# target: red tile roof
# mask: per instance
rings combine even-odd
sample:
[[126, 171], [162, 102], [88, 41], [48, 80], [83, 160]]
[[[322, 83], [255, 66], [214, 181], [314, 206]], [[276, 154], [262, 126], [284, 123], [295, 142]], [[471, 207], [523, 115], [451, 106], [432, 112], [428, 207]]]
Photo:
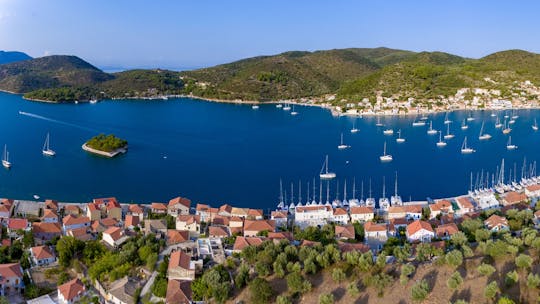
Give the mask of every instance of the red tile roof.
[[529, 191], [539, 191], [540, 189], [540, 184], [533, 184], [535, 185], [531, 185], [525, 188]]
[[111, 236], [114, 242], [115, 241], [119, 240], [123, 235], [123, 229], [118, 227], [111, 227], [109, 228], [103, 232], [104, 236], [106, 234]]
[[173, 268], [180, 267], [184, 269], [190, 269], [190, 263], [191, 259], [190, 256], [180, 250], [173, 252], [170, 256], [168, 268], [170, 269]]
[[456, 199], [457, 203], [463, 208], [472, 209], [474, 208], [473, 204], [470, 202], [469, 198], [465, 197], [460, 197]]
[[494, 214], [484, 221], [484, 224], [490, 228], [501, 226], [508, 227], [508, 222], [506, 218]]
[[111, 203], [116, 204], [118, 203], [116, 198], [114, 197], [109, 197], [105, 198], [97, 198], [93, 199], [93, 203], [97, 204], [102, 206], [107, 205]]
[[30, 249], [32, 252], [34, 257], [39, 260], [42, 259], [46, 259], [53, 258], [54, 256], [51, 250], [48, 246], [35, 246], [37, 247], [33, 247]]
[[287, 216], [287, 212], [285, 211], [272, 211], [271, 213], [271, 217], [274, 218], [285, 218], [286, 220]]
[[65, 226], [69, 226], [78, 224], [89, 223], [90, 221], [89, 217], [83, 216], [78, 217], [71, 214], [69, 214], [63, 218], [63, 223]]
[[169, 304], [188, 304], [192, 303], [192, 298], [191, 281], [171, 279], [169, 279], [167, 284], [166, 303]]
[[435, 228], [435, 232], [438, 238], [439, 237], [450, 236], [460, 231], [455, 223], [449, 223], [447, 224], [441, 225]]
[[350, 213], [353, 214], [373, 214], [374, 212], [373, 208], [368, 207], [364, 206], [357, 206], [355, 207], [351, 207], [350, 209]]
[[248, 212], [248, 216], [255, 217], [263, 217], [263, 210], [261, 209], [249, 209]]
[[406, 230], [409, 236], [413, 235], [419, 231], [423, 229], [434, 233], [434, 231], [430, 224], [427, 222], [421, 220], [417, 220], [411, 223], [412, 224], [407, 225]]
[[130, 204], [128, 208], [129, 212], [133, 213], [140, 214], [144, 213], [144, 209], [140, 206], [136, 204]]
[[134, 227], [139, 225], [140, 218], [139, 217], [139, 216], [130, 215], [126, 215], [124, 223], [124, 226], [127, 227], [133, 226]]
[[167, 244], [171, 245], [173, 244], [177, 244], [183, 242], [189, 241], [189, 231], [185, 231], [173, 230], [172, 229], [167, 231]]
[[39, 222], [36, 222], [32, 223], [32, 229], [34, 233], [54, 233], [61, 234], [61, 227], [59, 223], [51, 223]]
[[273, 220], [246, 220], [244, 223], [244, 231], [259, 231], [257, 232], [264, 231], [274, 231], [275, 229], [275, 221]]
[[293, 241], [293, 236], [291, 232], [269, 232], [268, 235], [268, 239], [277, 240], [284, 240]]
[[58, 218], [58, 214], [52, 209], [44, 209], [43, 217], [41, 218]]
[[448, 212], [452, 210], [452, 206], [450, 201], [446, 200], [442, 199], [444, 200], [440, 200], [434, 204], [429, 205], [430, 209], [433, 211], [443, 211]]
[[172, 199], [171, 199], [168, 204], [169, 207], [171, 207], [177, 204], [180, 204], [184, 206], [185, 207], [190, 208], [191, 204], [191, 200], [190, 200], [186, 198], [181, 197], [177, 197]]
[[0, 264], [0, 283], [4, 283], [5, 278], [17, 277], [22, 278], [23, 276], [22, 270], [20, 264], [21, 263], [11, 263], [7, 264]]
[[513, 192], [508, 192], [504, 198], [505, 201], [509, 204], [513, 204], [525, 201], [527, 200], [527, 196], [523, 193], [519, 193], [512, 191]]
[[45, 200], [45, 204], [46, 208], [52, 209], [53, 210], [57, 210], [58, 208], [58, 201], [50, 199], [46, 199], [48, 200]]
[[376, 224], [370, 221], [369, 221], [364, 224], [364, 228], [365, 232], [376, 232], [387, 231], [387, 227], [386, 224]]
[[348, 215], [347, 211], [345, 209], [341, 208], [336, 208], [335, 210], [334, 208], [333, 214], [334, 216], [339, 215]]
[[343, 238], [354, 239], [355, 237], [355, 230], [353, 225], [347, 225], [345, 226], [335, 226], [335, 236], [339, 238]]
[[86, 290], [84, 285], [78, 278], [71, 280], [62, 285], [58, 286], [58, 290], [63, 296], [65, 300], [69, 300], [70, 301], [72, 300], [79, 295], [82, 295], [85, 291]]
[[160, 210], [165, 211], [167, 210], [167, 206], [165, 204], [161, 203], [155, 203], [155, 202], [151, 204], [151, 208], [156, 210]]
[[199, 224], [200, 222], [200, 216], [198, 215], [180, 215], [177, 217], [177, 221], [184, 222], [189, 225], [195, 223]]
[[8, 228], [12, 230], [26, 229], [28, 226], [28, 220], [26, 219], [14, 218], [10, 218], [8, 221]]
[[233, 248], [233, 250], [242, 251], [245, 247], [250, 246], [256, 246], [260, 245], [263, 241], [262, 238], [258, 237], [247, 237], [237, 236]]
[[209, 235], [211, 236], [224, 237], [228, 237], [229, 235], [228, 229], [226, 227], [222, 226], [209, 226]]

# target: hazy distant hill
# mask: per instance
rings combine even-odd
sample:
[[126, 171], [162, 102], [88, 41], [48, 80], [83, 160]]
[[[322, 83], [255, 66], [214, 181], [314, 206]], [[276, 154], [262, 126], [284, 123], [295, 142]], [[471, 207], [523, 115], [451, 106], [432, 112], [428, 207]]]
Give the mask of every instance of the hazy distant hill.
[[0, 64], [3, 64], [31, 59], [33, 58], [23, 52], [9, 51], [0, 51]]

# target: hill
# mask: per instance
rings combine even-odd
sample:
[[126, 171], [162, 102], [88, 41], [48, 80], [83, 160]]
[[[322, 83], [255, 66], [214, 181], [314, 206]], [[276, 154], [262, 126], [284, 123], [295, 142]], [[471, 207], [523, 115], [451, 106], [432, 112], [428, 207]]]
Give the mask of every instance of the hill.
[[[187, 87], [187, 90], [198, 96], [226, 99], [265, 100], [273, 100], [287, 98], [296, 98], [310, 96], [318, 96], [334, 92], [346, 81], [372, 74], [382, 67], [402, 60], [411, 56], [412, 52], [382, 48], [375, 49], [338, 49], [325, 51], [307, 52], [296, 51], [283, 53], [276, 55], [255, 57], [213, 67], [182, 73], [192, 80], [192, 85]], [[194, 81], [205, 84], [201, 87], [193, 85]]]
[[0, 64], [4, 64], [14, 62], [32, 59], [33, 58], [23, 52], [9, 51], [0, 51]]

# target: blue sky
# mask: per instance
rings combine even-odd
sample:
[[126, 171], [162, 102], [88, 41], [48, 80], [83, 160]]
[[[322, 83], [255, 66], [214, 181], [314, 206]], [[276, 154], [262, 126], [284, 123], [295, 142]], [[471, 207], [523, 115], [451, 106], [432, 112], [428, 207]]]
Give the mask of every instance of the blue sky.
[[290, 50], [312, 50], [354, 47], [374, 47], [383, 46], [418, 51], [426, 50], [431, 51], [437, 50], [474, 58], [481, 57], [496, 51], [518, 48], [540, 53], [540, 41], [537, 37], [540, 29], [540, 20], [537, 16], [540, 6], [540, 1], [413, 1], [320, 1], [316, 0], [230, 1], [213, 1], [203, 0], [183, 1], [95, 0], [91, 1], [55, 0], [0, 0], [0, 50], [19, 50], [35, 57], [51, 54], [74, 54], [100, 67], [155, 67], [183, 69], [214, 65], [252, 56], [274, 54]]

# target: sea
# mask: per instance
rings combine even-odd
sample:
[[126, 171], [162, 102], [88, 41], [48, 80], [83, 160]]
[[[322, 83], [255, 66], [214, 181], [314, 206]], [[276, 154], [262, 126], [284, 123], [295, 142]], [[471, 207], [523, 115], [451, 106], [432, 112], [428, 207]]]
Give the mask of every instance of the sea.
[[[431, 120], [434, 128], [446, 132], [445, 113], [430, 114], [425, 127], [413, 127], [412, 122], [420, 117], [408, 116], [380, 117], [383, 127], [376, 126], [377, 117], [334, 117], [328, 109], [295, 105], [296, 116], [270, 103], [254, 110], [250, 105], [220, 103], [184, 98], [161, 100], [106, 100], [98, 103], [52, 104], [24, 100], [20, 95], [0, 93], [0, 149], [7, 147], [12, 169], [0, 168], [0, 197], [31, 200], [35, 194], [43, 199], [50, 198], [65, 202], [87, 202], [94, 198], [115, 196], [122, 203], [140, 203], [165, 202], [177, 196], [190, 198], [193, 202], [218, 206], [225, 203], [241, 207], [261, 208], [267, 211], [276, 207], [282, 194], [290, 202], [320, 201], [320, 184], [324, 203], [329, 188], [329, 200], [368, 196], [371, 189], [373, 198], [394, 195], [397, 175], [397, 191], [404, 201], [457, 196], [467, 193], [471, 186], [471, 173], [473, 187], [478, 186], [481, 172], [483, 181], [490, 180], [504, 158], [506, 180], [515, 166], [519, 180], [525, 158], [525, 173], [529, 172], [540, 153], [540, 131], [535, 132], [531, 127], [540, 110], [496, 111], [455, 111], [448, 114], [450, 133], [455, 135], [443, 149], [436, 146], [439, 136], [426, 134]], [[129, 141], [129, 153], [111, 159], [93, 155], [82, 150], [81, 145], [91, 137], [100, 133], [113, 134]], [[494, 127], [496, 119], [491, 113], [496, 114], [502, 122], [505, 114], [518, 116], [510, 134], [506, 135]], [[326, 154], [329, 160], [329, 170], [338, 175], [333, 181], [320, 183], [319, 176]], [[57, 152], [55, 157], [44, 156], [41, 151], [48, 132], [51, 148]], [[393, 161], [384, 164], [379, 160], [385, 142]], [[460, 149], [466, 136], [468, 145], [477, 152], [467, 155], [461, 154]], [[482, 122], [485, 132], [493, 137], [483, 142], [478, 139]], [[506, 148], [509, 135], [518, 149], [511, 151]], [[463, 120], [473, 116], [466, 131], [460, 128]], [[348, 149], [338, 150], [341, 134]], [[406, 142], [396, 143], [398, 129]], [[393, 136], [384, 135], [383, 130], [394, 129]], [[360, 130], [356, 133], [349, 132], [353, 126]]]

